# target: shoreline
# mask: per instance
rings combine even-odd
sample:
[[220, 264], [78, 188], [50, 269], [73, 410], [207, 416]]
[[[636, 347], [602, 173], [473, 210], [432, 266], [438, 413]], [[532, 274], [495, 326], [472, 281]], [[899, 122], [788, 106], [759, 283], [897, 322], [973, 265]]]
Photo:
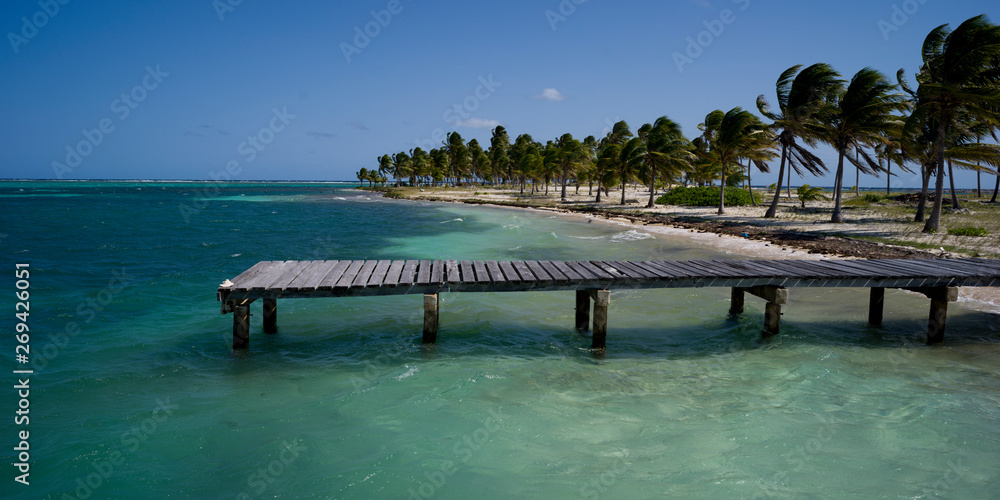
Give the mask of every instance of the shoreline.
[[[660, 213], [646, 213], [630, 208], [610, 208], [596, 209], [577, 205], [559, 206], [500, 200], [486, 200], [459, 195], [454, 188], [447, 196], [406, 195], [386, 189], [376, 191], [391, 198], [412, 201], [438, 202], [510, 208], [592, 219], [633, 229], [640, 229], [661, 236], [677, 236], [710, 246], [724, 252], [737, 254], [746, 257], [813, 260], [828, 259], [927, 259], [950, 258], [961, 256], [948, 252], [931, 252], [911, 247], [836, 236], [755, 225], [745, 221], [722, 221], [700, 220], [694, 217], [678, 217]], [[964, 287], [959, 299], [965, 306], [975, 310], [1000, 314], [1000, 290], [994, 288]]]
[[[731, 219], [719, 220], [706, 219], [697, 215], [677, 215], [659, 212], [650, 212], [640, 208], [616, 206], [595, 207], [576, 203], [569, 203], [559, 206], [549, 204], [499, 199], [494, 200], [477, 198], [475, 194], [463, 193], [460, 188], [432, 188], [435, 192], [424, 191], [415, 195], [404, 192], [396, 188], [376, 189], [390, 198], [418, 201], [442, 202], [527, 209], [565, 214], [574, 214], [627, 223], [632, 226], [648, 228], [661, 227], [758, 242], [776, 249], [776, 255], [793, 250], [820, 257], [890, 259], [929, 259], [959, 256], [951, 252], [933, 252], [912, 247], [864, 240], [843, 236], [754, 224], [745, 217], [737, 216]], [[686, 207], [671, 206], [666, 209], [686, 210]]]

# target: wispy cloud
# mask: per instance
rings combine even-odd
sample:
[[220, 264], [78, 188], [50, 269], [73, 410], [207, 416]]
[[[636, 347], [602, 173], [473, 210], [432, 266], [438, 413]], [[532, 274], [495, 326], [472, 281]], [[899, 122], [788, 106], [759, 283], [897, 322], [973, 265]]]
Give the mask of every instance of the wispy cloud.
[[459, 127], [476, 128], [493, 128], [502, 124], [497, 120], [474, 118], [470, 118], [470, 119], [459, 121], [453, 124]]
[[184, 133], [185, 138], [186, 137], [205, 137], [201, 134], [196, 132], [190, 131], [188, 131]]
[[354, 122], [349, 122], [348, 121], [347, 126], [360, 130], [370, 130], [363, 122], [357, 121], [352, 121]]
[[547, 100], [559, 102], [565, 100], [566, 97], [562, 94], [555, 88], [545, 88], [540, 95], [536, 96], [537, 98]]
[[308, 131], [305, 135], [318, 139], [328, 139], [337, 137], [337, 135], [335, 134], [325, 132], [313, 131]]

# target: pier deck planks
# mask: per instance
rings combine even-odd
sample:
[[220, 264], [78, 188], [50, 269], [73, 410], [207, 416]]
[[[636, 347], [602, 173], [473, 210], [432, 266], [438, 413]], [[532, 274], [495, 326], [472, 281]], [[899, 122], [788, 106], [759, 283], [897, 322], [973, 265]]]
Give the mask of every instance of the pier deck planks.
[[232, 285], [218, 288], [218, 300], [246, 300], [306, 297], [410, 294], [450, 292], [526, 291], [651, 288], [780, 286], [785, 287], [876, 287], [905, 288], [943, 286], [1000, 286], [1000, 261], [984, 259], [929, 259], [913, 260], [888, 259], [884, 260], [731, 260], [692, 261], [553, 261], [379, 260], [261, 261], [231, 279]]

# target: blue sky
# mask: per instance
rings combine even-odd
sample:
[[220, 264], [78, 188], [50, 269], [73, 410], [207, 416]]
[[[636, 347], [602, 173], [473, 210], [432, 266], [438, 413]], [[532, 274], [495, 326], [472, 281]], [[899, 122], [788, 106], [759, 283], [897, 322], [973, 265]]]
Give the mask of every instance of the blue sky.
[[[379, 155], [435, 145], [452, 129], [488, 145], [491, 126], [502, 123], [513, 137], [524, 132], [543, 142], [570, 131], [575, 137], [600, 136], [617, 120], [626, 120], [633, 129], [664, 114], [679, 122], [690, 137], [709, 111], [739, 106], [756, 112], [755, 99], [761, 93], [773, 101], [775, 79], [793, 64], [830, 63], [847, 77], [870, 65], [892, 76], [903, 67], [911, 77], [918, 67], [921, 42], [933, 27], [984, 13], [1000, 23], [1000, 9], [994, 0], [912, 0], [812, 2], [784, 0], [685, 0], [655, 1], [559, 0], [486, 2], [378, 0], [348, 2], [237, 0], [157, 2], [86, 2], [79, 0], [8, 0], [0, 8], [0, 21], [7, 45], [0, 49], [2, 75], [0, 178], [238, 179], [349, 180], [360, 167], [374, 167]], [[915, 176], [903, 176], [893, 182], [898, 187], [918, 187]], [[958, 185], [975, 186], [975, 174], [959, 174]], [[825, 146], [817, 151], [833, 167], [836, 156]], [[832, 186], [829, 177], [792, 181]], [[775, 173], [755, 177], [755, 184], [775, 182]], [[861, 185], [884, 185], [884, 179], [862, 178]]]

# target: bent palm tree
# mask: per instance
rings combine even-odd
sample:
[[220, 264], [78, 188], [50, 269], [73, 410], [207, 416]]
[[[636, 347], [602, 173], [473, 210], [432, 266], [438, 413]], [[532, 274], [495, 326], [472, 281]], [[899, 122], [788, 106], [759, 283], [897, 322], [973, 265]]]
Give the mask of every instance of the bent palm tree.
[[845, 158], [861, 171], [871, 174], [883, 168], [864, 151], [865, 146], [872, 147], [889, 142], [888, 136], [892, 129], [895, 118], [892, 113], [903, 109], [907, 106], [903, 95], [895, 92], [896, 86], [888, 81], [883, 74], [872, 68], [864, 68], [855, 75], [844, 92], [834, 97], [832, 103], [833, 112], [826, 115], [826, 121], [829, 132], [826, 140], [838, 151], [838, 165], [835, 177], [834, 190], [834, 210], [831, 218], [831, 222], [843, 222], [841, 204]]
[[736, 107], [725, 113], [720, 110], [715, 110], [707, 115], [704, 123], [698, 126], [706, 132], [698, 140], [704, 142], [700, 152], [706, 159], [712, 162], [721, 173], [720, 191], [718, 215], [724, 214], [725, 192], [727, 170], [737, 166], [739, 159], [744, 158], [758, 166], [763, 171], [767, 170], [764, 161], [775, 156], [771, 149], [773, 137], [758, 117], [740, 107]]
[[675, 178], [690, 168], [690, 163], [694, 156], [691, 152], [690, 142], [684, 137], [680, 126], [665, 116], [661, 116], [652, 125], [647, 124], [639, 129], [639, 136], [645, 143], [645, 151], [642, 162], [645, 169], [645, 176], [649, 179], [650, 191], [647, 207], [653, 208], [655, 200], [655, 188], [658, 174], [669, 178]]
[[946, 151], [950, 144], [954, 144], [956, 126], [958, 118], [994, 124], [1000, 121], [1000, 27], [991, 23], [984, 14], [966, 20], [952, 32], [946, 23], [932, 30], [925, 39], [922, 49], [922, 64], [917, 76], [916, 102], [914, 110], [907, 121], [904, 131], [910, 134], [917, 134], [923, 123], [931, 123], [936, 127], [934, 140], [936, 177], [934, 206], [923, 228], [923, 232], [935, 232], [939, 229], [943, 195]]
[[783, 72], [776, 83], [777, 101], [777, 110], [773, 112], [762, 94], [757, 99], [757, 107], [761, 114], [773, 121], [772, 130], [782, 130], [777, 136], [777, 140], [781, 147], [781, 156], [777, 186], [774, 197], [764, 217], [769, 218], [775, 217], [787, 163], [800, 177], [803, 169], [814, 175], [819, 175], [827, 170], [822, 160], [797, 142], [798, 137], [808, 146], [813, 146], [824, 131], [818, 119], [824, 113], [825, 101], [828, 95], [839, 91], [842, 81], [839, 74], [828, 64], [820, 63], [810, 66], [799, 72], [801, 65], [796, 65]]

